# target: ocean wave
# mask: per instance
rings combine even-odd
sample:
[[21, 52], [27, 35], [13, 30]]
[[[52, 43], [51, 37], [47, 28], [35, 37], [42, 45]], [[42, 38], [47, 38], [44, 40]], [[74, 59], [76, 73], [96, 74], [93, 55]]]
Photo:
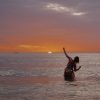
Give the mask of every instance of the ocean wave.
[[9, 71], [0, 71], [0, 76], [11, 76], [15, 74], [16, 73], [12, 70], [7, 70]]

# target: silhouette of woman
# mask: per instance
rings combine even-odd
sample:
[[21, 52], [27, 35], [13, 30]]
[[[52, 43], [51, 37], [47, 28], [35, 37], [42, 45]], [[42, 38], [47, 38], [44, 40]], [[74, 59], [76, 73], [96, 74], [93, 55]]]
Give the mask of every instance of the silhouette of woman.
[[79, 63], [79, 57], [77, 56], [73, 58], [75, 59], [73, 59], [67, 55], [65, 48], [63, 48], [64, 53], [65, 55], [68, 59], [69, 60], [67, 66], [64, 71], [64, 79], [68, 81], [74, 81], [75, 80], [75, 76], [74, 71], [78, 71], [81, 67], [80, 65], [79, 68], [76, 68], [76, 64]]

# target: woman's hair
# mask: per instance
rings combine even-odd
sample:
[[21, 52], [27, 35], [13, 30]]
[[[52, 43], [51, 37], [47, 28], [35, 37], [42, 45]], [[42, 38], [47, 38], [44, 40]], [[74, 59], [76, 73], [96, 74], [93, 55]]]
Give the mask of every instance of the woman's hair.
[[79, 57], [77, 56], [75, 57], [74, 58], [74, 62], [79, 63]]

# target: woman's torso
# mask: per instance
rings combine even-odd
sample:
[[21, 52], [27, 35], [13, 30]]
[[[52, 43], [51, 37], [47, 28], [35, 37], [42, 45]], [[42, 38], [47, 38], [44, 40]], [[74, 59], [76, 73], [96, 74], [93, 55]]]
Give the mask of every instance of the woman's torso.
[[73, 60], [71, 59], [68, 63], [66, 68], [73, 71], [75, 64]]

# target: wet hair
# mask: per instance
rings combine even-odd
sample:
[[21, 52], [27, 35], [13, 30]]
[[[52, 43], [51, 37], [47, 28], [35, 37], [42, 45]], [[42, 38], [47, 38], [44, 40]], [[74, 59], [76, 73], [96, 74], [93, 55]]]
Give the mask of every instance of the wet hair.
[[79, 57], [77, 56], [75, 57], [74, 58], [74, 62], [79, 63]]

